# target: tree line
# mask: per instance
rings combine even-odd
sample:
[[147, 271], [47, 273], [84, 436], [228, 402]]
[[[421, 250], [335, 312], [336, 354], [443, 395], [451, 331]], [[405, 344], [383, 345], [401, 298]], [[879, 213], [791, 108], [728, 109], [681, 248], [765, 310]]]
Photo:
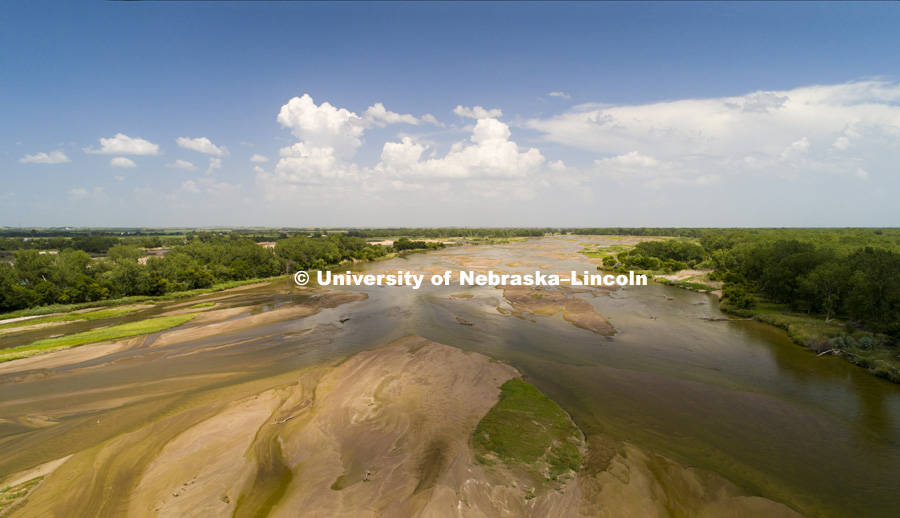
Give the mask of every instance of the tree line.
[[156, 296], [168, 293], [209, 287], [220, 283], [276, 276], [300, 269], [321, 269], [337, 265], [344, 261], [362, 261], [379, 259], [391, 253], [418, 248], [442, 248], [442, 244], [398, 240], [395, 247], [367, 243], [365, 239], [344, 234], [322, 235], [318, 237], [299, 235], [278, 240], [274, 249], [261, 246], [249, 237], [202, 235], [173, 246], [164, 257], [146, 256], [143, 249], [132, 245], [109, 242], [105, 257], [92, 258], [89, 252], [71, 246], [53, 254], [32, 249], [18, 249], [12, 252], [13, 262], [0, 262], [0, 311], [11, 311], [49, 304], [70, 304], [133, 296]]

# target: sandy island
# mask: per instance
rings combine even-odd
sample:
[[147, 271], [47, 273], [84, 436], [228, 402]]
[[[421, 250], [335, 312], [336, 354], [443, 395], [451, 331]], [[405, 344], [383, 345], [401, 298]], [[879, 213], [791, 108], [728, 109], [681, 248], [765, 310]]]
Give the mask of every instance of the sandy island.
[[[613, 336], [616, 331], [603, 317], [596, 313], [591, 305], [586, 301], [572, 295], [568, 295], [562, 291], [524, 286], [504, 286], [497, 289], [503, 289], [503, 296], [516, 311], [532, 315], [536, 314], [553, 315], [562, 312], [563, 319], [576, 326], [604, 336]], [[503, 308], [497, 308], [502, 314], [510, 311]]]

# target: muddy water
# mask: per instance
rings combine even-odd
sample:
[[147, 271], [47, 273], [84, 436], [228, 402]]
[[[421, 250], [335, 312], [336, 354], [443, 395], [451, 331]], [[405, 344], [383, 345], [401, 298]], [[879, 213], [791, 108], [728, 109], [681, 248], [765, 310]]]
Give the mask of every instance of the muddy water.
[[[278, 385], [287, 373], [312, 365], [332, 363], [410, 333], [465, 349], [484, 353], [511, 364], [570, 413], [587, 434], [602, 433], [668, 456], [686, 465], [713, 470], [751, 492], [780, 501], [810, 516], [894, 516], [900, 502], [894, 479], [900, 471], [900, 388], [836, 358], [820, 357], [790, 342], [783, 331], [752, 322], [709, 322], [703, 317], [722, 317], [712, 297], [658, 285], [615, 291], [590, 290], [578, 294], [618, 330], [608, 338], [572, 326], [558, 315], [521, 318], [497, 312], [497, 307], [509, 308], [499, 289], [484, 287], [435, 287], [426, 282], [419, 291], [404, 287], [358, 287], [338, 289], [368, 293], [369, 299], [344, 305], [304, 318], [164, 347], [138, 347], [74, 365], [37, 372], [0, 376], [0, 474], [23, 469], [88, 447], [159, 418], [191, 408], [232, 387]], [[587, 239], [549, 238], [505, 245], [457, 248], [362, 265], [359, 271], [403, 271], [435, 267], [458, 269], [480, 259], [498, 260], [495, 271], [516, 272], [585, 270], [593, 267], [575, 253]], [[229, 295], [221, 304], [248, 307], [248, 314], [299, 298], [288, 282]], [[21, 416], [52, 420], [51, 427], [22, 422]], [[475, 325], [459, 325], [457, 316]], [[451, 298], [464, 292], [473, 298]]]

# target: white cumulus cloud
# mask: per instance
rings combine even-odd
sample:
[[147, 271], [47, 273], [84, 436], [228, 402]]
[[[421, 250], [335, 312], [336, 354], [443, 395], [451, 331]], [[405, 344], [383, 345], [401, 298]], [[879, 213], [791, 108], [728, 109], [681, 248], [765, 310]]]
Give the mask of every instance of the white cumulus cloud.
[[289, 128], [295, 137], [313, 147], [330, 148], [339, 156], [352, 157], [356, 150], [361, 144], [361, 138], [365, 129], [365, 122], [356, 114], [344, 108], [339, 109], [326, 102], [317, 106], [313, 100], [307, 93], [300, 97], [295, 97], [283, 105], [276, 120], [284, 127]]
[[548, 96], [561, 98], [567, 100], [571, 100], [571, 96], [563, 92], [559, 91], [554, 91], [547, 94], [550, 95]]
[[437, 120], [435, 116], [429, 113], [425, 113], [421, 118], [422, 121], [437, 126], [444, 127], [445, 125]]
[[176, 159], [173, 163], [167, 164], [166, 163], [166, 167], [173, 168], [188, 170], [196, 170], [198, 169], [196, 165], [189, 161], [184, 160], [180, 159]]
[[222, 166], [222, 158], [209, 158], [209, 165], [206, 171], [207, 175], [211, 174], [215, 169], [220, 169]]
[[493, 118], [482, 118], [477, 121], [470, 139], [471, 145], [464, 142], [456, 143], [444, 157], [421, 160], [425, 147], [408, 137], [399, 142], [389, 142], [384, 145], [379, 166], [383, 171], [400, 176], [435, 178], [521, 178], [536, 172], [545, 160], [539, 150], [533, 148], [521, 153], [517, 144], [509, 139], [511, 135], [508, 125]]
[[265, 156], [258, 154], [254, 154], [250, 159], [250, 161], [260, 163], [265, 163], [269, 161], [269, 158]]
[[457, 115], [461, 117], [477, 119], [502, 117], [502, 111], [499, 109], [492, 109], [488, 110], [480, 106], [476, 106], [472, 108], [459, 105], [452, 111]]
[[408, 114], [401, 114], [387, 110], [382, 103], [377, 103], [369, 107], [363, 114], [364, 118], [373, 124], [382, 127], [388, 124], [403, 123], [415, 125], [421, 124], [421, 121], [412, 115]]
[[100, 138], [100, 148], [95, 150], [92, 146], [83, 149], [86, 153], [97, 154], [138, 155], [156, 155], [160, 154], [159, 145], [140, 138], [132, 138], [120, 133], [111, 138]]
[[48, 153], [38, 153], [34, 155], [30, 155], [26, 154], [23, 158], [19, 159], [19, 163], [29, 163], [52, 164], [68, 163], [70, 160], [65, 154], [63, 150], [59, 150]]
[[133, 168], [138, 167], [136, 163], [130, 159], [123, 157], [115, 157], [111, 159], [110, 164], [112, 167], [127, 168]]
[[181, 137], [176, 138], [176, 144], [180, 147], [200, 152], [205, 154], [221, 156], [227, 154], [227, 148], [215, 146], [208, 138], [204, 137], [195, 138]]

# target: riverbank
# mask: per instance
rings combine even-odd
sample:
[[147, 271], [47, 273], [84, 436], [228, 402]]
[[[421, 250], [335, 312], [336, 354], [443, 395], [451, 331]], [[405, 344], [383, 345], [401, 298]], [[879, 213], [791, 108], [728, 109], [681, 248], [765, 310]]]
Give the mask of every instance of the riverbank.
[[896, 347], [881, 345], [879, 337], [869, 332], [855, 329], [846, 322], [835, 319], [827, 320], [819, 315], [790, 311], [788, 305], [774, 303], [753, 295], [757, 300], [755, 309], [739, 309], [730, 307], [726, 301], [722, 301], [722, 282], [708, 280], [709, 271], [692, 271], [653, 276], [652, 280], [661, 284], [691, 291], [716, 295], [720, 301], [719, 309], [725, 313], [739, 317], [748, 318], [784, 330], [795, 344], [808, 348], [819, 356], [834, 355], [863, 368], [875, 376], [900, 384], [900, 356]]
[[790, 311], [787, 305], [766, 301], [757, 297], [756, 309], [738, 309], [730, 307], [726, 302], [720, 304], [720, 311], [740, 317], [749, 318], [785, 330], [795, 344], [808, 348], [819, 356], [830, 355], [837, 356], [865, 369], [872, 374], [900, 385], [900, 356], [896, 347], [881, 345], [878, 335], [853, 328], [849, 323], [835, 319], [828, 321], [820, 316]]
[[[739, 309], [730, 307], [726, 301], [721, 301], [723, 282], [708, 279], [713, 270], [686, 270], [670, 273], [639, 269], [656, 283], [696, 292], [713, 294], [720, 300], [719, 309], [728, 314], [761, 322], [785, 330], [795, 344], [808, 348], [819, 356], [830, 355], [837, 356], [865, 369], [875, 376], [900, 384], [900, 356], [896, 347], [883, 345], [884, 338], [867, 331], [855, 329], [846, 322], [835, 319], [827, 320], [819, 315], [790, 311], [788, 305], [766, 301], [757, 295], [753, 295], [757, 301], [755, 309]], [[601, 259], [613, 254], [594, 251], [585, 253], [588, 257]], [[626, 250], [630, 247], [622, 246]]]

